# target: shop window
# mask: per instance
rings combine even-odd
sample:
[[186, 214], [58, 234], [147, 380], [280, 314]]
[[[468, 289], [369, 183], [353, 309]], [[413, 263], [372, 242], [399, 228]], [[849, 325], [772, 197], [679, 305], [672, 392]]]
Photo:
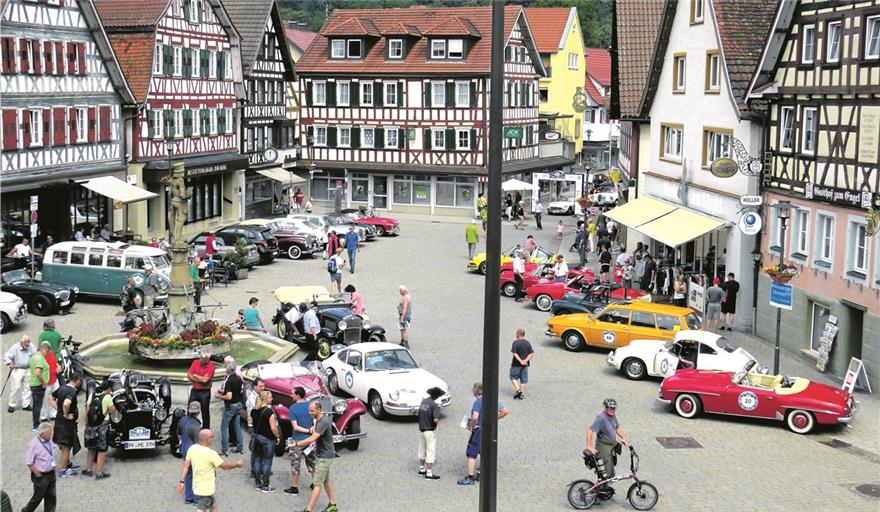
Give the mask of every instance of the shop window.
[[189, 181], [189, 189], [192, 194], [192, 198], [189, 202], [189, 210], [186, 223], [195, 222], [221, 216], [222, 214], [220, 206], [221, 185], [222, 175], [215, 175], [191, 179]]
[[352, 174], [351, 183], [351, 197], [352, 201], [365, 202], [368, 200], [368, 188], [369, 180], [367, 174]]
[[311, 198], [318, 200], [332, 200], [337, 181], [345, 179], [342, 171], [334, 171], [332, 172], [327, 172], [314, 176], [311, 183]]
[[830, 309], [822, 304], [812, 303], [811, 313], [811, 317], [810, 350], [818, 352], [821, 343], [820, 339], [823, 333], [825, 325], [829, 318], [831, 313]]
[[409, 175], [395, 175], [394, 179], [393, 202], [399, 204], [429, 205], [431, 201], [430, 194], [431, 185], [427, 178]]
[[474, 178], [458, 177], [438, 177], [436, 180], [436, 204], [439, 206], [464, 207], [471, 208], [474, 206], [474, 191], [475, 187]]

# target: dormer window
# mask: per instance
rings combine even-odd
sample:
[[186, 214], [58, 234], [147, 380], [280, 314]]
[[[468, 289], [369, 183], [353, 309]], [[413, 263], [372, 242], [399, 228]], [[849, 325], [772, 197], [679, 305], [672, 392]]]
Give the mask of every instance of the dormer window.
[[351, 39], [347, 41], [347, 58], [361, 58], [363, 50], [363, 42], [359, 39]]
[[448, 59], [463, 59], [463, 39], [449, 39], [448, 42]]
[[336, 39], [331, 41], [331, 59], [358, 59], [363, 57], [363, 42], [359, 39], [350, 39], [346, 40], [342, 39]]
[[333, 40], [331, 47], [331, 58], [338, 59], [345, 58], [345, 46], [346, 42], [343, 40]]
[[464, 58], [464, 44], [463, 39], [457, 38], [455, 39], [435, 39], [431, 40], [431, 59], [454, 59], [459, 60]]
[[431, 59], [446, 59], [446, 40], [431, 40]]
[[391, 39], [388, 43], [388, 55], [389, 59], [403, 59], [403, 39]]

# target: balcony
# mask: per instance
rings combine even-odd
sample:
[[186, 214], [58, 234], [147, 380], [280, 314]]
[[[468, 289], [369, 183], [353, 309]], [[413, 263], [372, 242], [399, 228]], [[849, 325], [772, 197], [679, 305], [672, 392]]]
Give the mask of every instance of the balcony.
[[539, 158], [559, 156], [571, 160], [575, 160], [575, 146], [573, 142], [563, 139], [551, 141], [547, 140], [541, 140], [539, 144]]

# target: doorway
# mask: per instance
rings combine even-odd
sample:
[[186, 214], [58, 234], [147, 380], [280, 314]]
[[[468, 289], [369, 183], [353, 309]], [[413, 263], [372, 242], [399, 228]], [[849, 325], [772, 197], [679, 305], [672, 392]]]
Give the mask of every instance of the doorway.
[[370, 176], [372, 184], [371, 187], [372, 193], [370, 196], [370, 206], [375, 209], [388, 209], [388, 176], [384, 175], [372, 175]]

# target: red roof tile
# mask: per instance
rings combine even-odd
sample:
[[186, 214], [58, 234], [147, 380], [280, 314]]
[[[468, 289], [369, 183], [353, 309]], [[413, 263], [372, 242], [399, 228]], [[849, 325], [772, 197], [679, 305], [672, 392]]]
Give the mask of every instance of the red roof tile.
[[557, 8], [529, 8], [525, 9], [526, 16], [533, 33], [535, 39], [535, 43], [540, 53], [554, 53], [560, 49], [560, 44], [565, 33], [566, 28], [572, 9], [565, 7]]
[[136, 102], [141, 103], [145, 101], [151, 77], [153, 53], [155, 44], [155, 35], [153, 31], [147, 32], [125, 33], [108, 34], [110, 42], [121, 68], [132, 91]]
[[618, 95], [621, 118], [639, 116], [642, 95], [647, 84], [652, 56], [665, 4], [663, 0], [616, 0], [615, 4], [617, 24], [616, 28], [617, 40], [615, 41], [617, 52], [618, 71], [617, 76], [618, 89], [611, 93]]
[[406, 25], [402, 23], [394, 23], [389, 26], [383, 29], [382, 35], [386, 36], [391, 35], [406, 35], [411, 36], [418, 37], [422, 35], [420, 31], [415, 27], [411, 25]]
[[[441, 74], [459, 73], [464, 74], [488, 74], [490, 70], [491, 24], [491, 7], [433, 8], [415, 6], [408, 8], [380, 9], [338, 9], [334, 10], [323, 31], [314, 41], [297, 64], [297, 73], [346, 73], [393, 74], [408, 73]], [[483, 37], [474, 40], [466, 59], [458, 61], [446, 60], [441, 62], [428, 60], [428, 37], [412, 38], [413, 46], [402, 61], [386, 61], [385, 39], [380, 37], [362, 60], [334, 60], [329, 58], [329, 39], [325, 34], [332, 34], [342, 25], [351, 26], [351, 20], [369, 20], [377, 29], [379, 34], [400, 30], [398, 24], [413, 28], [421, 34], [433, 28], [449, 23], [455, 24], [452, 18], [459, 18], [462, 26]], [[519, 6], [505, 6], [505, 28], [510, 32], [521, 10]]]
[[318, 34], [314, 32], [305, 31], [288, 27], [285, 27], [284, 31], [286, 36], [289, 41], [302, 51], [305, 52]]
[[611, 58], [609, 50], [598, 48], [589, 48], [585, 50], [585, 59], [586, 73], [607, 88], [611, 83]]
[[376, 26], [369, 19], [355, 18], [347, 18], [338, 23], [328, 23], [321, 32], [320, 35], [327, 36], [368, 36], [379, 37], [380, 34]]
[[595, 102], [600, 105], [604, 105], [608, 104], [609, 100], [609, 96], [602, 96], [600, 92], [596, 87], [592, 80], [588, 77], [586, 77], [584, 82], [585, 90], [591, 99]]
[[114, 28], [123, 27], [129, 28], [136, 27], [147, 27], [154, 26], [169, 6], [170, 0], [93, 0], [105, 28], [110, 33]]
[[423, 35], [440, 36], [465, 36], [482, 37], [479, 32], [468, 20], [455, 16], [441, 21], [436, 25], [422, 32]]

